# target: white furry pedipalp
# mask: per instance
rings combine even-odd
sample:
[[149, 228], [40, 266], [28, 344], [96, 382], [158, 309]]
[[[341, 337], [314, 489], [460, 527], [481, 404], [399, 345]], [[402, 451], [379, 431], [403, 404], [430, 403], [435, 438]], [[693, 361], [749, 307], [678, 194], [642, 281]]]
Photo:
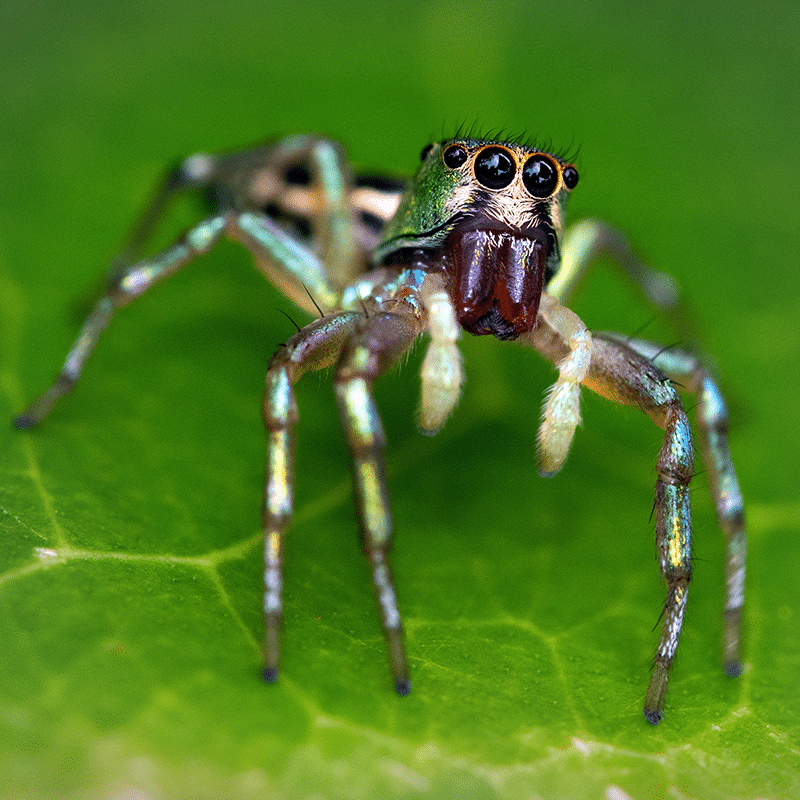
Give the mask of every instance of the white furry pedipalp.
[[464, 377], [461, 354], [456, 344], [461, 332], [452, 302], [439, 276], [429, 275], [425, 280], [420, 292], [422, 302], [428, 316], [428, 331], [431, 338], [421, 370], [420, 428], [425, 434], [433, 435], [440, 429], [458, 402]]

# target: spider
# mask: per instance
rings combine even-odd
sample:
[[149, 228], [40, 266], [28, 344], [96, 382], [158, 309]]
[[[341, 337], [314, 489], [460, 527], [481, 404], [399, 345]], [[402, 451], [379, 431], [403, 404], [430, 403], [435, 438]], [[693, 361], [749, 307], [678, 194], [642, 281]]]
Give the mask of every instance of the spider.
[[[340, 145], [317, 135], [301, 135], [227, 155], [193, 155], [169, 172], [111, 266], [106, 291], [90, 312], [55, 382], [14, 421], [17, 428], [35, 427], [73, 387], [101, 335], [119, 309], [208, 250], [225, 235], [249, 248], [259, 269], [301, 307], [320, 316], [278, 347], [266, 374], [264, 418], [268, 442], [263, 523], [265, 539], [265, 635], [263, 679], [274, 683], [278, 675], [282, 596], [283, 541], [293, 513], [293, 461], [298, 413], [292, 386], [304, 373], [332, 366], [335, 397], [350, 454], [359, 524], [397, 693], [406, 695], [411, 686], [400, 615], [388, 560], [392, 531], [384, 458], [385, 439], [372, 394], [372, 382], [426, 333], [430, 339], [421, 370], [420, 428], [429, 435], [439, 430], [457, 403], [464, 381], [458, 342], [461, 331], [521, 342], [555, 364], [559, 376], [546, 397], [538, 437], [539, 471], [547, 477], [556, 474], [565, 462], [580, 415], [579, 396], [582, 385], [616, 402], [637, 407], [665, 432], [658, 458], [654, 508], [660, 571], [667, 587], [662, 629], [644, 705], [646, 720], [656, 725], [662, 718], [669, 673], [678, 644], [692, 570], [689, 484], [694, 467], [692, 434], [675, 383], [696, 395], [701, 449], [727, 548], [723, 644], [723, 667], [730, 676], [739, 675], [746, 541], [742, 498], [727, 443], [728, 415], [719, 388], [699, 358], [692, 354], [611, 333], [591, 332], [565, 304], [598, 254], [610, 255], [654, 307], [674, 316], [682, 308], [672, 279], [639, 262], [621, 233], [596, 220], [586, 220], [564, 233], [564, 205], [580, 179], [575, 165], [528, 143], [461, 136], [426, 146], [417, 173], [408, 183], [353, 174]], [[172, 245], [151, 256], [142, 256], [158, 219], [174, 195], [185, 190], [203, 190], [213, 199], [213, 211]]]

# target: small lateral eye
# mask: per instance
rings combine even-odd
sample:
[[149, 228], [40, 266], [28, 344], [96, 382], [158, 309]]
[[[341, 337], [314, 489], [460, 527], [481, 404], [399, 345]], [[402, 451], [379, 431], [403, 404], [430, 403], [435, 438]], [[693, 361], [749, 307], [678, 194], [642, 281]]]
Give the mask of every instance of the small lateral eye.
[[476, 179], [484, 186], [491, 189], [501, 189], [510, 185], [514, 179], [516, 172], [516, 163], [507, 151], [498, 147], [487, 147], [476, 157], [474, 169]]
[[443, 160], [446, 166], [452, 169], [455, 169], [461, 166], [467, 161], [468, 155], [467, 151], [461, 145], [451, 145], [444, 151]]
[[549, 197], [558, 186], [559, 178], [558, 170], [552, 160], [542, 155], [536, 155], [527, 160], [523, 168], [523, 182], [527, 190], [533, 197], [542, 198]]
[[433, 143], [432, 143], [425, 146], [421, 152], [420, 157], [420, 161], [424, 161], [430, 153], [433, 147]]
[[576, 186], [579, 180], [579, 175], [577, 169], [573, 166], [566, 166], [563, 171], [563, 179], [566, 187], [571, 190]]

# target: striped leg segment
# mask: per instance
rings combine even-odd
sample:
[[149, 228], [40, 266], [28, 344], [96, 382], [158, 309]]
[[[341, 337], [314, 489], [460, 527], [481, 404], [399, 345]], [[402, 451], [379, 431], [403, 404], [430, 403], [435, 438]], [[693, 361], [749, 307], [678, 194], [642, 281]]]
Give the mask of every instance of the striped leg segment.
[[619, 230], [598, 219], [586, 219], [574, 225], [566, 232], [562, 252], [562, 264], [547, 286], [548, 293], [558, 298], [560, 302], [566, 304], [579, 289], [590, 269], [604, 256], [610, 258], [619, 271], [630, 281], [653, 308], [659, 310], [680, 334], [694, 341], [699, 340], [696, 321], [682, 299], [677, 282], [668, 274], [656, 270], [640, 260], [633, 250], [626, 236]]
[[[346, 200], [352, 180], [340, 146], [316, 136], [298, 136], [241, 152], [220, 156], [195, 154], [167, 173], [109, 267], [105, 292], [89, 314], [55, 382], [13, 421], [17, 428], [32, 428], [48, 415], [58, 401], [72, 389], [101, 336], [117, 310], [200, 255], [210, 250], [223, 234], [241, 242], [251, 250], [260, 269], [302, 307], [314, 314], [314, 301], [330, 308], [338, 306], [338, 293], [361, 264], [354, 239], [352, 213]], [[152, 256], [141, 257], [168, 205], [181, 191], [212, 191], [219, 211], [195, 226], [178, 242]], [[286, 200], [286, 214], [305, 212], [312, 216], [315, 239], [314, 249], [296, 241], [261, 211], [279, 197]], [[287, 194], [285, 179], [294, 170], [302, 184]]]
[[279, 637], [283, 613], [282, 596], [282, 563], [284, 534], [290, 523], [293, 511], [295, 430], [299, 415], [292, 385], [306, 372], [322, 369], [336, 362], [348, 338], [354, 334], [363, 315], [356, 312], [342, 312], [311, 323], [282, 345], [271, 360], [265, 383], [264, 419], [267, 436], [267, 453], [263, 513], [265, 570], [264, 577], [264, 599], [265, 635], [263, 677], [268, 683], [277, 680], [279, 664]]
[[[698, 399], [698, 429], [701, 455], [710, 481], [718, 522], [726, 538], [726, 559], [725, 568], [726, 590], [723, 620], [722, 658], [725, 673], [733, 678], [741, 673], [741, 629], [743, 613], [747, 539], [742, 496], [727, 440], [728, 416], [726, 405], [716, 382], [700, 358], [688, 352], [662, 348], [660, 344], [625, 338], [615, 334], [603, 333], [603, 339], [622, 343], [643, 356], [669, 376], [683, 390], [692, 392]], [[653, 269], [638, 259], [623, 233], [597, 220], [584, 220], [567, 233], [563, 249], [562, 267], [547, 286], [548, 292], [564, 302], [575, 292], [593, 263], [602, 255], [611, 257], [621, 272], [629, 278], [653, 307], [663, 312], [681, 338], [696, 342], [700, 340], [695, 319], [680, 297], [677, 286], [671, 277]], [[542, 347], [541, 342], [535, 346], [552, 359], [559, 348]], [[682, 598], [674, 598], [673, 606], [686, 601], [684, 592]]]
[[22, 429], [34, 427], [46, 417], [61, 398], [70, 392], [79, 378], [88, 359], [117, 310], [130, 304], [134, 299], [160, 281], [176, 272], [200, 255], [209, 251], [223, 234], [227, 223], [225, 215], [218, 215], [205, 220], [191, 229], [181, 241], [163, 250], [152, 257], [134, 264], [110, 281], [107, 291], [95, 305], [85, 321], [73, 346], [55, 382], [14, 420], [15, 427]]
[[701, 451], [710, 477], [718, 521], [726, 537], [726, 563], [725, 567], [726, 589], [723, 635], [723, 663], [725, 672], [732, 678], [741, 674], [741, 627], [743, 614], [747, 543], [743, 499], [732, 461], [727, 439], [728, 419], [725, 403], [714, 381], [705, 371], [701, 369], [702, 375], [698, 395], [700, 399], [700, 431]]
[[669, 670], [674, 658], [681, 630], [691, 574], [691, 513], [689, 491], [689, 482], [693, 474], [694, 460], [691, 432], [683, 409], [679, 402], [669, 401], [666, 410], [666, 436], [657, 461], [658, 475], [655, 496], [656, 536], [661, 574], [667, 583], [667, 596], [664, 608], [662, 632], [655, 659], [653, 671], [645, 702], [644, 713], [649, 722], [656, 725], [662, 717]]
[[354, 484], [363, 549], [369, 563], [383, 630], [388, 646], [388, 657], [396, 690], [401, 695], [409, 694], [411, 686], [400, 615], [388, 560], [392, 535], [392, 521], [389, 506], [384, 457], [385, 437], [371, 391], [374, 379], [396, 361], [422, 331], [419, 322], [413, 314], [375, 313], [367, 318], [343, 354], [334, 376], [336, 397], [347, 443], [351, 452]]
[[725, 402], [714, 379], [696, 356], [682, 351], [665, 351], [657, 345], [646, 341], [634, 340], [628, 342], [629, 346], [646, 356], [683, 388], [695, 394], [698, 400], [697, 415], [701, 455], [710, 481], [718, 522], [726, 538], [726, 561], [725, 566], [726, 592], [724, 608], [722, 654], [724, 671], [731, 677], [737, 677], [742, 671], [740, 649], [742, 618], [743, 614], [747, 539], [743, 499], [734, 467], [727, 437], [729, 420]]
[[276, 681], [279, 667], [279, 635], [282, 617], [282, 558], [284, 534], [290, 524], [293, 507], [293, 465], [298, 414], [292, 386], [305, 372], [318, 370], [337, 363], [334, 379], [336, 397], [347, 444], [351, 450], [354, 484], [363, 548], [369, 564], [388, 650], [389, 660], [397, 692], [403, 695], [410, 691], [410, 680], [396, 595], [388, 562], [392, 528], [383, 452], [385, 438], [371, 392], [372, 381], [399, 358], [422, 331], [422, 325], [413, 313], [375, 313], [341, 312], [315, 321], [287, 341], [274, 356], [267, 373], [264, 412], [268, 443], [264, 512], [265, 554], [265, 638], [263, 678], [270, 683]]
[[644, 713], [650, 723], [657, 724], [662, 717], [669, 672], [678, 645], [691, 575], [691, 517], [689, 483], [693, 473], [694, 459], [691, 431], [680, 398], [668, 377], [642, 355], [621, 342], [602, 334], [594, 334], [592, 361], [585, 385], [596, 392], [617, 402], [641, 408], [658, 425], [665, 430], [664, 442], [657, 460], [657, 479], [655, 496], [656, 539], [661, 573], [667, 587], [662, 630], [649, 687], [646, 695]]

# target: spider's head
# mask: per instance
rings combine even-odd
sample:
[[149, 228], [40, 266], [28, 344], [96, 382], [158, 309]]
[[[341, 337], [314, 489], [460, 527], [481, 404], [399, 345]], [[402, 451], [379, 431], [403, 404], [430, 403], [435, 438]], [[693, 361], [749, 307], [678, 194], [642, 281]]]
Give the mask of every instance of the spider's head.
[[406, 190], [397, 212], [387, 226], [376, 257], [383, 262], [406, 249], [418, 251], [431, 268], [441, 268], [447, 273], [451, 293], [460, 325], [473, 334], [492, 334], [501, 339], [513, 339], [535, 327], [540, 296], [547, 279], [557, 270], [560, 257], [559, 248], [566, 199], [579, 180], [576, 167], [544, 151], [514, 143], [457, 138], [430, 145], [422, 151], [422, 165]]

